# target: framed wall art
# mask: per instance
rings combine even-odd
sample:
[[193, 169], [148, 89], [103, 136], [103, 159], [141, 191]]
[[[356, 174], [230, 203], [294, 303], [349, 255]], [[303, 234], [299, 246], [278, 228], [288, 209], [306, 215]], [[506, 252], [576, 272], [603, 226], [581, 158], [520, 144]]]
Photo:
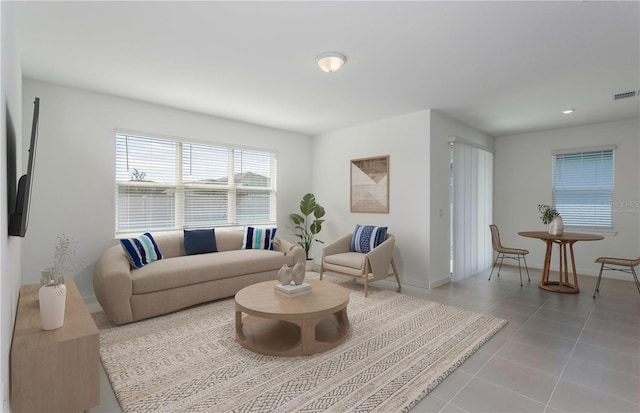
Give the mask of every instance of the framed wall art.
[[351, 160], [350, 166], [351, 170], [350, 175], [350, 211], [364, 213], [389, 213], [389, 155]]

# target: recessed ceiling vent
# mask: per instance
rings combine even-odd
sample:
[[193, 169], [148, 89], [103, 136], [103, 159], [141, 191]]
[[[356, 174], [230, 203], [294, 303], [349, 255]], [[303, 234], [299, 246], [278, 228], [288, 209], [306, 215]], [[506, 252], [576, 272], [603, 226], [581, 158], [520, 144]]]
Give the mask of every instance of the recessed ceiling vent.
[[619, 93], [612, 95], [612, 100], [615, 100], [613, 101], [629, 98], [636, 97], [638, 94], [638, 92], [634, 91], [631, 91], [627, 92]]

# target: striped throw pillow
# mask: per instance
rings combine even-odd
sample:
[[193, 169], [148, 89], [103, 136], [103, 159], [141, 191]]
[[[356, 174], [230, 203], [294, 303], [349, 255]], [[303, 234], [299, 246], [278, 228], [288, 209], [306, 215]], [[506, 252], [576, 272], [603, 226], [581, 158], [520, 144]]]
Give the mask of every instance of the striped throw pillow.
[[249, 226], [245, 228], [245, 230], [242, 247], [242, 249], [258, 249], [273, 250], [273, 242], [277, 229], [278, 228], [257, 228]]
[[137, 238], [125, 239], [120, 240], [122, 246], [133, 268], [141, 268], [145, 265], [154, 261], [162, 259], [162, 255], [154, 239], [151, 234], [147, 232]]
[[387, 232], [387, 227], [369, 226], [362, 226], [358, 224], [355, 229], [353, 235], [350, 248], [352, 252], [367, 253], [379, 245], [386, 240]]

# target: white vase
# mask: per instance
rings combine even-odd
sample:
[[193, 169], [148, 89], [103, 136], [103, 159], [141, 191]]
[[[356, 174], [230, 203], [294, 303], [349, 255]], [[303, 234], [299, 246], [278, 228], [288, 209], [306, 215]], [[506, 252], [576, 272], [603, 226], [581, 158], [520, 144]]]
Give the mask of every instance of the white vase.
[[66, 297], [66, 286], [63, 284], [47, 284], [40, 287], [39, 294], [39, 301], [42, 324], [42, 328], [45, 330], [52, 330], [62, 327], [64, 320]]
[[305, 269], [307, 271], [312, 271], [315, 263], [314, 259], [308, 259], [306, 260]]
[[284, 263], [278, 273], [278, 281], [279, 281], [281, 285], [289, 285], [291, 282], [293, 278], [292, 270], [285, 264]]
[[293, 280], [294, 284], [299, 285], [300, 285], [304, 282], [305, 274], [305, 266], [306, 265], [301, 262], [297, 262], [293, 268], [292, 273]]
[[563, 221], [561, 217], [560, 216], [556, 216], [549, 225], [549, 231], [548, 229], [549, 234], [554, 235], [562, 235], [563, 233]]

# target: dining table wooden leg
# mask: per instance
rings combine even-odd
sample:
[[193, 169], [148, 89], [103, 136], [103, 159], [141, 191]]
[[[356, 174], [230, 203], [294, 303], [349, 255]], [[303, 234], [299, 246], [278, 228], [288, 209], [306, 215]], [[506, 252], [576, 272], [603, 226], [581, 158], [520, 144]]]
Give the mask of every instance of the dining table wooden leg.
[[539, 286], [543, 287], [547, 284], [549, 280], [550, 262], [551, 259], [553, 242], [551, 241], [546, 241], [546, 249], [543, 269], [541, 281]]
[[578, 291], [579, 293], [579, 289], [578, 282], [576, 268], [575, 260], [574, 256], [573, 245], [576, 242], [572, 242], [570, 244], [569, 243], [572, 266], [573, 269], [574, 287], [577, 293]]
[[563, 254], [564, 263], [565, 271], [565, 285], [571, 285], [570, 281], [569, 280], [568, 261], [567, 254], [567, 243], [564, 243], [563, 246], [564, 249]]
[[559, 245], [559, 269], [558, 286], [558, 290], [562, 290], [563, 282], [563, 260], [564, 252], [563, 248], [565, 244], [564, 244], [560, 242]]

